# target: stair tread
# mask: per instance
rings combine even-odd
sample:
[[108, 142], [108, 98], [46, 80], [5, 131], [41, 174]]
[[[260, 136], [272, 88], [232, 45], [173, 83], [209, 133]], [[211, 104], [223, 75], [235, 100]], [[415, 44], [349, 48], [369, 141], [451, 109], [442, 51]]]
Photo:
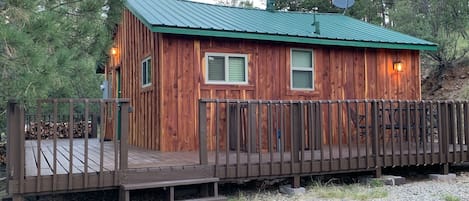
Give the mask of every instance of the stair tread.
[[148, 182], [143, 183], [127, 184], [122, 184], [121, 187], [124, 190], [132, 190], [145, 189], [154, 188], [169, 187], [180, 186], [197, 184], [201, 184], [218, 182], [220, 178], [202, 178], [200, 179], [196, 179], [176, 180], [168, 181]]

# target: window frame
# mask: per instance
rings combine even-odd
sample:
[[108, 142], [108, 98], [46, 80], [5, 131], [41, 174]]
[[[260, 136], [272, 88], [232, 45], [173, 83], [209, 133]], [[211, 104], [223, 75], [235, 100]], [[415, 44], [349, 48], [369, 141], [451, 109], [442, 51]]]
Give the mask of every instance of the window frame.
[[[142, 88], [144, 88], [148, 87], [152, 85], [152, 80], [146, 80], [149, 83], [145, 83], [145, 81], [145, 79], [149, 79], [148, 78], [148, 68], [150, 68], [150, 74], [152, 73], [151, 70], [151, 66], [148, 66], [148, 61], [150, 61], [150, 65], [152, 64], [151, 57], [152, 56], [147, 56], [149, 57], [145, 57], [141, 62], [141, 82]], [[146, 74], [147, 76], [146, 78], [144, 76], [144, 71], [146, 70]], [[144, 67], [144, 63], [146, 63], [147, 70], [146, 68], [145, 70]], [[152, 78], [151, 74], [150, 77], [151, 78]]]
[[[313, 49], [299, 48], [291, 48], [290, 51], [290, 89], [296, 91], [314, 91], [315, 89], [315, 75], [314, 70], [315, 72], [314, 57], [314, 51]], [[312, 82], [312, 87], [310, 88], [295, 88], [293, 85], [293, 73], [294, 71], [309, 72], [311, 72]], [[298, 67], [294, 67], [293, 64], [293, 52], [295, 51], [306, 51], [311, 52], [311, 68]]]
[[[208, 84], [229, 85], [246, 85], [249, 83], [248, 80], [248, 54], [228, 53], [227, 53], [206, 52], [205, 55], [205, 67], [206, 65], [205, 72], [205, 83]], [[225, 59], [224, 67], [225, 69], [225, 81], [219, 81], [209, 80], [209, 62], [208, 58], [211, 56], [220, 57], [224, 57]], [[229, 75], [229, 58], [231, 57], [243, 57], [244, 59], [244, 80], [246, 80], [242, 82], [238, 82], [228, 81]]]

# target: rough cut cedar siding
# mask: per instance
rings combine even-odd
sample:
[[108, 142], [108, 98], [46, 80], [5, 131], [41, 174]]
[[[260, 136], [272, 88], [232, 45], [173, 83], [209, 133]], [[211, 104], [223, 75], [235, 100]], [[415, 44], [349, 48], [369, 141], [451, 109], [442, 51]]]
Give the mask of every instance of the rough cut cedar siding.
[[[130, 116], [130, 143], [139, 147], [167, 151], [197, 150], [198, 146], [197, 127], [197, 102], [199, 98], [260, 99], [301, 99], [305, 100], [340, 99], [420, 99], [419, 66], [419, 52], [412, 50], [371, 49], [361, 48], [305, 45], [249, 40], [203, 37], [152, 33], [132, 14], [126, 10], [116, 36], [116, 45], [120, 51], [121, 57], [112, 62], [110, 66], [121, 66], [122, 82], [122, 97], [130, 98], [134, 111]], [[248, 54], [249, 66], [249, 85], [204, 85], [205, 52], [239, 53]], [[314, 49], [315, 73], [315, 92], [290, 91], [289, 86], [290, 80], [290, 48], [310, 48]], [[150, 55], [152, 56], [152, 87], [141, 89], [140, 61]], [[398, 57], [405, 65], [404, 72], [397, 73], [392, 70], [392, 61]], [[214, 147], [214, 136], [209, 136], [209, 146]]]
[[[161, 150], [167, 151], [186, 150], [197, 150], [197, 99], [202, 98], [254, 99], [308, 100], [347, 99], [407, 99], [420, 100], [419, 65], [419, 52], [410, 50], [369, 49], [289, 44], [274, 43], [244, 40], [208, 38], [204, 37], [191, 37], [163, 34], [161, 39], [163, 44], [162, 71], [161, 82], [162, 104], [161, 111], [162, 123]], [[249, 64], [249, 85], [216, 85], [204, 84], [205, 52], [243, 53], [248, 54]], [[289, 90], [290, 76], [290, 48], [310, 48], [314, 49], [315, 67], [315, 84], [316, 90], [312, 92], [295, 91]], [[398, 54], [406, 69], [402, 73], [397, 73], [392, 70], [392, 62]], [[209, 136], [209, 146], [213, 148], [215, 136]], [[213, 129], [215, 125], [210, 125], [208, 129]], [[208, 114], [209, 119], [215, 114]]]
[[[159, 149], [159, 106], [159, 90], [158, 67], [159, 60], [158, 49], [158, 33], [153, 33], [132, 14], [128, 10], [124, 10], [121, 23], [118, 27], [117, 33], [115, 37], [115, 45], [119, 51], [117, 57], [111, 61], [110, 66], [112, 68], [120, 66], [122, 85], [122, 98], [131, 98], [131, 104], [134, 112], [130, 114], [130, 131], [129, 142], [133, 145], [146, 148], [155, 149]], [[152, 84], [148, 87], [142, 88], [141, 79], [141, 61], [151, 55], [152, 63]], [[115, 91], [117, 85], [115, 73], [112, 78], [113, 82], [114, 97], [116, 96]]]

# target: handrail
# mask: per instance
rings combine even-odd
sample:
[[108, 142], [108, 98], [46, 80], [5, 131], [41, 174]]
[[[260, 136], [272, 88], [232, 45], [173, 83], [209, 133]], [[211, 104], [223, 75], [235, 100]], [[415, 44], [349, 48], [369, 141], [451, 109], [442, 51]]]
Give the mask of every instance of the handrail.
[[[257, 173], [264, 175], [303, 174], [320, 171], [349, 170], [412, 165], [443, 164], [465, 161], [469, 161], [469, 154], [463, 154], [469, 145], [469, 110], [469, 100], [386, 100], [382, 99], [364, 100], [249, 100], [227, 99], [199, 99], [198, 127], [200, 164], [209, 164], [214, 163], [217, 177], [239, 178], [252, 174], [253, 168], [258, 167]], [[363, 117], [363, 125], [358, 125], [353, 120], [358, 115]], [[213, 155], [207, 153], [215, 151]]]
[[[120, 173], [128, 168], [128, 150], [129, 114], [132, 110], [130, 104], [130, 99], [42, 99], [36, 101], [38, 105], [32, 108], [35, 114], [31, 116], [34, 126], [29, 125], [33, 123], [25, 124], [25, 109], [22, 103], [15, 101], [8, 101], [7, 114], [8, 119], [7, 148], [8, 194], [11, 195], [36, 192], [41, 192], [47, 189], [51, 191], [62, 190], [84, 189], [99, 186], [119, 185]], [[111, 167], [106, 164], [104, 158], [109, 149], [104, 149], [104, 145], [112, 142], [104, 142], [104, 134], [114, 132], [113, 147], [115, 166]], [[37, 138], [31, 140], [25, 140], [25, 133], [26, 129], [36, 129], [32, 131]], [[113, 181], [106, 180], [103, 176], [104, 171], [110, 171], [114, 176]], [[75, 127], [76, 118], [85, 122], [85, 127]], [[26, 186], [25, 181], [26, 177], [35, 182], [34, 186]], [[96, 139], [88, 138], [99, 129], [100, 137]], [[59, 129], [69, 136], [62, 139], [58, 138]], [[91, 150], [91, 146], [98, 146], [99, 153], [95, 154]], [[93, 116], [92, 126], [93, 132], [90, 132], [88, 122]], [[81, 132], [79, 140], [73, 135], [77, 132]], [[119, 129], [121, 131], [119, 140], [116, 133]], [[74, 113], [80, 113], [81, 117], [75, 117]], [[67, 115], [67, 119], [57, 117]], [[98, 125], [97, 119], [100, 119], [100, 125]], [[77, 177], [78, 172], [81, 176]], [[62, 127], [59, 128], [59, 122]], [[116, 121], [120, 118], [120, 122]], [[97, 183], [91, 181], [99, 181]]]
[[271, 104], [275, 104], [298, 103], [351, 103], [360, 102], [358, 103], [365, 102], [378, 102], [382, 101], [391, 102], [397, 102], [401, 101], [402, 102], [406, 101], [415, 103], [419, 102], [426, 103], [469, 103], [469, 100], [412, 100], [390, 99], [357, 99], [335, 100], [272, 100], [250, 99], [219, 99], [203, 98], [198, 100], [200, 102], [211, 103], [219, 102], [230, 103], [250, 103], [259, 104], [257, 103], [265, 104], [269, 103]]

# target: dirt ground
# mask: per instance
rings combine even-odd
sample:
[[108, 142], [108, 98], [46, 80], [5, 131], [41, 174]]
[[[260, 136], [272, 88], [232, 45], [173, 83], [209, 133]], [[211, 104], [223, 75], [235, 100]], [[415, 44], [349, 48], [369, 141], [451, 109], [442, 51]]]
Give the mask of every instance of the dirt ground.
[[437, 79], [431, 77], [430, 74], [431, 69], [422, 64], [422, 99], [427, 100], [465, 100], [469, 99], [469, 63], [466, 62], [466, 64], [461, 64], [455, 67], [450, 68], [446, 71], [442, 73], [441, 81], [438, 85]]

